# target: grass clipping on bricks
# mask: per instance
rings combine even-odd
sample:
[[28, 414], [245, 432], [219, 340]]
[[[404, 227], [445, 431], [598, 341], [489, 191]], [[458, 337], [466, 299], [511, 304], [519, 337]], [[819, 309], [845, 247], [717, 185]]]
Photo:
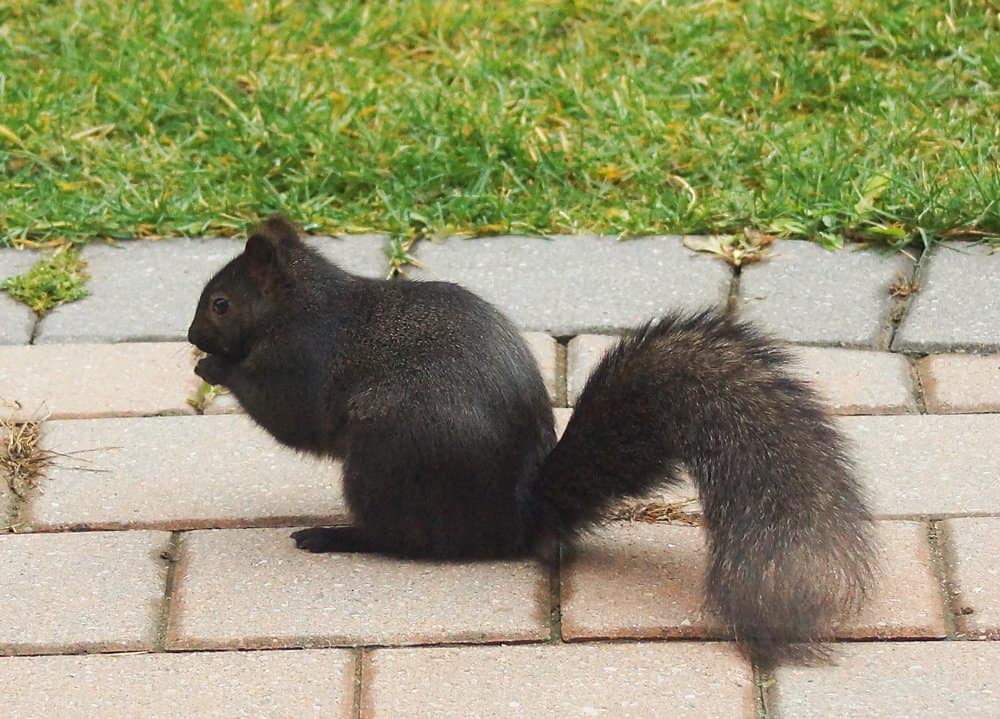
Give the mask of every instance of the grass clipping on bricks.
[[651, 523], [666, 523], [696, 526], [704, 524], [697, 497], [690, 497], [678, 501], [668, 502], [641, 500], [626, 500], [619, 503], [612, 508], [607, 518], [610, 520]]

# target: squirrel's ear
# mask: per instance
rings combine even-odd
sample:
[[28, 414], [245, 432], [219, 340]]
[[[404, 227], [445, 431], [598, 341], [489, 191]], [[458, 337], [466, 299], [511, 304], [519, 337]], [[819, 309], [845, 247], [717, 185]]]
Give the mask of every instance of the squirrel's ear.
[[247, 264], [248, 272], [262, 294], [268, 294], [277, 286], [286, 280], [285, 263], [281, 255], [280, 242], [275, 237], [256, 232], [248, 238], [244, 252]]
[[254, 230], [254, 234], [261, 234], [271, 239], [275, 244], [287, 247], [301, 245], [301, 240], [295, 226], [287, 219], [279, 215], [276, 215], [269, 218]]

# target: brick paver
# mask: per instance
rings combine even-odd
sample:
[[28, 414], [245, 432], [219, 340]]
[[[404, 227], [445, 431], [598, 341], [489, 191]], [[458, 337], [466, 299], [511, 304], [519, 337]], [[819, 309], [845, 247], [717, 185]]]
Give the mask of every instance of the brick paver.
[[1000, 454], [996, 448], [996, 439], [1000, 434], [1000, 415], [920, 415], [885, 417], [843, 417], [840, 422], [854, 446], [860, 476], [869, 489], [874, 512], [883, 516], [943, 516], [974, 513], [1000, 513]]
[[[4, 292], [0, 291], [0, 346], [10, 344], [26, 344], [30, 341], [36, 320], [34, 312], [24, 304], [11, 298]], [[3, 248], [0, 252], [0, 283], [9, 277], [21, 274], [26, 271], [42, 256], [38, 253]]]
[[[675, 525], [634, 523], [611, 525], [585, 538], [564, 569], [561, 586], [563, 636], [568, 639], [606, 638], [715, 637], [727, 635], [717, 619], [702, 612], [704, 571], [707, 564], [707, 552], [701, 528]], [[837, 630], [838, 635], [849, 638], [888, 637], [944, 637], [946, 633], [943, 605], [931, 560], [925, 524], [913, 522], [881, 522], [877, 525], [885, 562], [879, 592], [862, 613]]]
[[1000, 715], [1000, 674], [996, 670], [1000, 662], [1000, 643], [958, 642], [909, 642], [841, 644], [835, 648], [836, 663], [814, 667], [782, 667], [776, 670], [776, 683], [770, 688], [767, 702], [771, 719], [828, 719], [846, 717], [877, 717], [881, 719], [904, 719], [950, 717], [969, 719], [993, 719]]
[[732, 719], [756, 717], [753, 684], [749, 666], [731, 644], [653, 643], [649, 644], [436, 648], [377, 650], [370, 655], [363, 668], [364, 686], [361, 716], [365, 719], [470, 719], [569, 719], [595, 717], [618, 717], [660, 719], [666, 716]]
[[742, 270], [739, 291], [740, 316], [755, 321], [777, 337], [795, 342], [877, 348], [887, 341], [891, 328], [891, 285], [901, 276], [908, 278], [912, 273], [913, 262], [901, 253], [888, 259], [876, 252], [851, 249], [830, 252], [811, 241], [781, 240], [775, 243], [766, 261], [749, 265]]
[[877, 523], [879, 547], [882, 553], [878, 586], [870, 602], [864, 606], [858, 617], [853, 618], [837, 631], [838, 636], [856, 639], [881, 638], [944, 638], [947, 633], [945, 618], [946, 609], [934, 568], [928, 537], [928, 526], [921, 522], [899, 521], [883, 521]]
[[381, 234], [360, 234], [356, 235], [306, 237], [305, 242], [320, 252], [325, 258], [350, 273], [368, 277], [382, 278], [388, 274], [389, 264], [385, 251], [389, 242], [388, 236]]
[[561, 437], [569, 420], [572, 415], [572, 408], [554, 408], [553, 411], [557, 435]]
[[[917, 411], [912, 371], [905, 357], [886, 352], [845, 349], [795, 346], [789, 349], [798, 361], [793, 370], [814, 385], [830, 412], [837, 414], [893, 414]], [[588, 377], [602, 356], [616, 341], [615, 337], [604, 335], [583, 335], [572, 338], [567, 347], [567, 395], [569, 403], [574, 404]]]
[[887, 352], [833, 348], [805, 347], [792, 347], [790, 352], [799, 359], [794, 371], [813, 385], [831, 413], [841, 415], [872, 414], [895, 414], [913, 412], [917, 410], [913, 371], [905, 357]]
[[[48, 475], [18, 508], [16, 534], [0, 534], [0, 656], [0, 700], [0, 714], [22, 716], [283, 716], [382, 717], [756, 717], [755, 688], [747, 661], [702, 607], [706, 550], [702, 527], [613, 522], [565, 551], [557, 585], [553, 569], [537, 561], [415, 562], [368, 555], [312, 555], [295, 549], [286, 527], [347, 521], [339, 465], [282, 449], [222, 395], [198, 417], [187, 402], [197, 389], [192, 348], [182, 341], [90, 345], [83, 341], [182, 340], [204, 280], [243, 246], [237, 240], [174, 240], [88, 246], [91, 297], [55, 311], [43, 323], [0, 293], [0, 413], [15, 419], [44, 417], [42, 446], [58, 453]], [[917, 360], [885, 351], [899, 304], [888, 287], [914, 269], [906, 257], [842, 251], [830, 254], [807, 242], [779, 241], [769, 260], [743, 268], [739, 283], [740, 314], [787, 340], [830, 347], [791, 347], [832, 413], [837, 419], [854, 445], [859, 472], [879, 520], [883, 581], [871, 603], [836, 632], [841, 639], [943, 639], [954, 628], [960, 641], [842, 642], [833, 647], [833, 664], [813, 668], [781, 667], [766, 691], [769, 717], [869, 716], [1000, 716], [1000, 640], [1000, 628], [1000, 515], [1000, 500], [1000, 355], [953, 354], [957, 350], [998, 351], [1000, 256], [962, 242], [936, 248], [925, 260], [892, 348], [908, 352], [945, 352]], [[509, 237], [417, 245], [425, 269], [407, 269], [412, 277], [456, 280], [499, 305], [526, 333], [551, 398], [573, 400], [614, 334], [667, 311], [725, 305], [733, 274], [725, 262], [684, 249], [679, 238], [562, 237], [549, 240]], [[308, 240], [350, 272], [385, 276], [385, 236]], [[26, 269], [39, 255], [2, 250], [0, 278]], [[943, 518], [940, 536], [946, 567], [934, 567], [927, 518]], [[665, 503], [695, 495], [689, 479], [644, 500]], [[14, 501], [0, 476], [0, 530], [12, 519]], [[554, 337], [570, 336], [564, 378], [557, 368], [558, 346]], [[181, 530], [175, 570], [169, 575], [169, 530]], [[947, 599], [935, 570], [944, 571], [955, 595]], [[555, 409], [560, 432], [572, 410]]]
[[928, 412], [937, 413], [963, 413], [1000, 412], [1000, 354], [986, 355], [944, 354], [927, 356], [916, 363]]
[[555, 404], [558, 396], [556, 362], [557, 344], [554, 338], [544, 333], [529, 332], [524, 335], [528, 347], [535, 359], [542, 376], [551, 401]]
[[[91, 277], [87, 285], [89, 296], [83, 300], [57, 308], [40, 322], [37, 334], [37, 343], [115, 342], [130, 341], [179, 341], [184, 339], [205, 282], [228, 261], [242, 251], [243, 242], [233, 239], [193, 239], [179, 238], [166, 241], [125, 242], [115, 246], [93, 242], [82, 251]], [[314, 238], [309, 241], [327, 256], [348, 268], [366, 275], [383, 276], [388, 265], [382, 250], [384, 238], [373, 236], [360, 236], [343, 240], [331, 238]]]
[[570, 405], [574, 405], [583, 389], [587, 380], [604, 354], [618, 341], [618, 337], [609, 335], [580, 335], [571, 339], [567, 346], [567, 367], [566, 371], [567, 389], [567, 400]]
[[169, 534], [162, 532], [97, 532], [85, 533], [33, 535], [0, 535], [0, 585], [3, 589], [3, 610], [0, 614], [0, 653], [45, 653], [150, 649], [154, 642], [167, 573], [166, 564], [160, 555], [168, 546]]
[[563, 637], [567, 639], [684, 637], [691, 638], [727, 636], [725, 630], [702, 611], [706, 550], [702, 529], [697, 527], [636, 523], [615, 523], [586, 536], [575, 550], [566, 555], [561, 578], [561, 623]]
[[348, 650], [294, 651], [23, 657], [0, 658], [0, 683], [4, 688], [1, 709], [6, 716], [27, 718], [56, 716], [60, 719], [93, 719], [97, 717], [133, 717], [147, 719], [258, 717], [324, 717], [346, 719], [352, 716], [354, 685], [354, 659]]
[[912, 297], [910, 306], [899, 327], [892, 346], [899, 351], [926, 352], [946, 352], [960, 349], [994, 352], [1000, 351], [1000, 252], [993, 252], [989, 246], [958, 242], [938, 244], [923, 261], [919, 274], [920, 288]]
[[43, 446], [63, 455], [22, 514], [21, 520], [34, 529], [147, 527], [171, 529], [321, 522], [346, 517], [339, 465], [285, 449], [242, 414], [198, 417], [167, 417], [53, 421], [44, 424]]
[[240, 251], [241, 244], [231, 239], [179, 239], [164, 241], [124, 242], [114, 246], [92, 241], [81, 253], [90, 276], [87, 286], [89, 295], [82, 300], [56, 308], [39, 323], [36, 343], [63, 343], [182, 340], [186, 335], [202, 286], [216, 270]]
[[194, 410], [186, 401], [193, 393], [198, 379], [193, 374], [194, 359], [190, 345], [183, 343], [132, 343], [112, 345], [44, 345], [0, 347], [0, 410], [20, 419], [49, 417], [53, 419], [82, 417], [133, 416], [160, 414], [191, 414]]
[[611, 332], [631, 327], [673, 309], [725, 305], [732, 275], [727, 264], [684, 248], [680, 237], [648, 237], [620, 241], [612, 237], [576, 236], [544, 239], [520, 237], [479, 238], [473, 241], [454, 238], [442, 243], [423, 242], [416, 246], [416, 255], [424, 267], [410, 272], [416, 279], [440, 279], [458, 282], [496, 305], [521, 327], [561, 336], [590, 332]]
[[312, 554], [295, 549], [288, 530], [250, 530], [199, 531], [185, 535], [175, 582], [168, 645], [173, 648], [217, 648], [367, 644], [400, 644], [541, 639], [549, 637], [549, 582], [546, 569], [531, 561], [453, 563], [401, 561], [372, 555]]
[[1000, 565], [997, 560], [1000, 555], [1000, 517], [985, 518], [970, 518], [949, 520], [945, 524], [953, 565], [952, 570], [957, 594], [955, 601], [960, 629], [972, 635], [1000, 638]]

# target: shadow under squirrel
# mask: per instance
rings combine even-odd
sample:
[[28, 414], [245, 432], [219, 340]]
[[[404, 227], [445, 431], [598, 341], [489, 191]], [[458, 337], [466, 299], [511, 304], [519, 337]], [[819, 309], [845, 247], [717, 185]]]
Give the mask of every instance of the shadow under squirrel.
[[804, 661], [824, 654], [814, 642], [831, 637], [832, 623], [856, 610], [875, 580], [872, 524], [841, 437], [808, 386], [787, 372], [787, 353], [748, 325], [712, 311], [692, 315], [672, 314], [639, 328], [607, 353], [587, 382], [561, 440], [557, 444], [552, 410], [540, 373], [518, 330], [495, 307], [452, 283], [364, 279], [345, 272], [304, 244], [288, 221], [273, 217], [251, 233], [243, 253], [223, 267], [204, 289], [187, 338], [207, 354], [194, 371], [207, 382], [226, 386], [255, 421], [288, 447], [344, 460], [344, 490], [354, 525], [306, 529], [292, 534], [299, 548], [313, 552], [373, 552], [406, 557], [439, 558], [517, 557], [542, 552], [596, 524], [615, 499], [638, 496], [677, 481], [677, 467], [684, 465], [696, 482], [703, 508], [710, 558], [706, 579], [707, 605], [764, 666], [784, 659]]

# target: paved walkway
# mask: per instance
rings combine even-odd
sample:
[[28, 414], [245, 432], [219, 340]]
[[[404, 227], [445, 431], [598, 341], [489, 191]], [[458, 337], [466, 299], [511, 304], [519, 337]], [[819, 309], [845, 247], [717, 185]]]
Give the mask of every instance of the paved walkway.
[[[241, 244], [230, 240], [181, 240], [87, 247], [92, 296], [36, 322], [32, 314], [0, 294], [0, 407], [15, 420], [45, 415], [41, 444], [57, 454], [45, 480], [23, 499], [0, 489], [0, 561], [0, 716], [23, 717], [599, 717], [998, 717], [999, 708], [1000, 589], [1000, 255], [967, 244], [946, 246], [918, 260], [846, 251], [828, 254], [805, 242], [777, 242], [768, 261], [734, 272], [716, 258], [687, 251], [676, 237], [617, 242], [605, 238], [491, 239], [419, 245], [417, 277], [454, 278], [499, 304], [526, 329], [563, 423], [590, 367], [616, 331], [671, 308], [729, 304], [799, 346], [803, 373], [815, 379], [857, 450], [859, 469], [869, 489], [886, 554], [884, 586], [876, 602], [840, 632], [835, 665], [758, 674], [700, 609], [698, 583], [706, 557], [700, 528], [681, 524], [611, 523], [552, 568], [533, 561], [436, 564], [297, 552], [288, 538], [289, 528], [345, 518], [337, 467], [286, 451], [257, 429], [223, 396], [199, 412], [187, 402], [196, 391], [191, 348], [182, 341], [201, 285]], [[384, 275], [383, 238], [315, 239], [322, 250], [358, 273]], [[0, 278], [31, 266], [32, 254], [0, 250]], [[684, 486], [665, 499], [691, 494]]]

